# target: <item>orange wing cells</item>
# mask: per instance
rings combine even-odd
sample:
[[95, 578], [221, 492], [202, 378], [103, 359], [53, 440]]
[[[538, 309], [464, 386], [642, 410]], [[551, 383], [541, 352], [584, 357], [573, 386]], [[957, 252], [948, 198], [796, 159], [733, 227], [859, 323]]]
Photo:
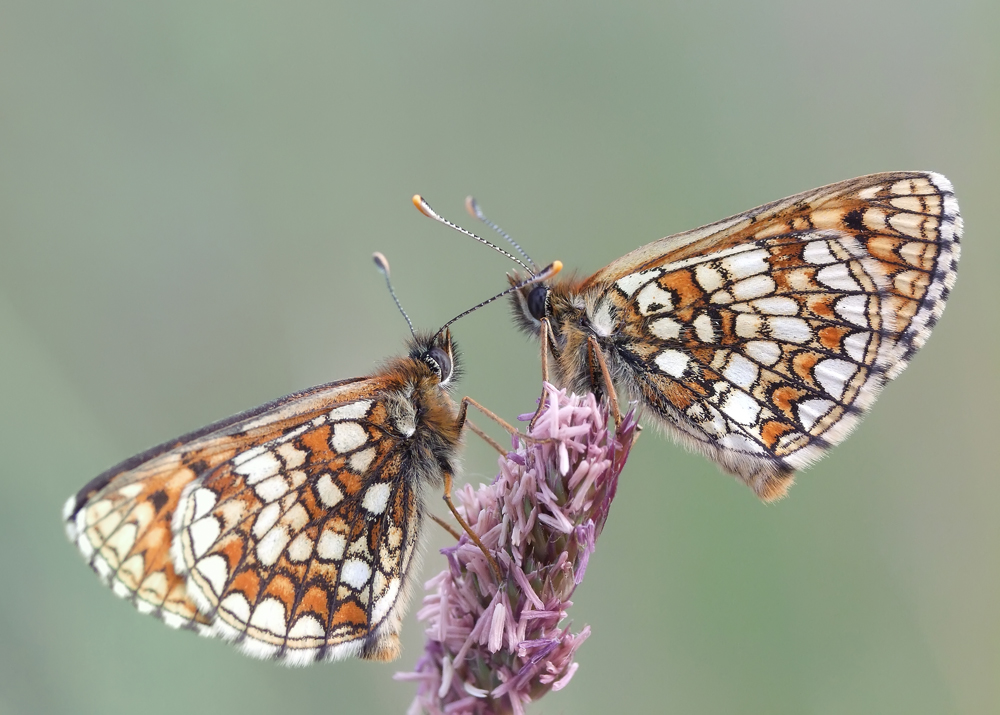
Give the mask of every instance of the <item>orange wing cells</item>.
[[399, 652], [398, 631], [410, 588], [427, 491], [441, 486], [453, 466], [462, 431], [456, 406], [447, 394], [457, 370], [457, 356], [448, 330], [432, 336], [415, 335], [407, 356], [391, 360], [370, 376], [331, 383], [300, 392], [168, 442], [126, 461], [94, 479], [64, 505], [66, 532], [104, 583], [142, 612], [154, 614], [170, 625], [233, 641], [247, 654], [298, 665], [353, 656], [377, 660], [393, 659]]
[[869, 175], [798, 194], [694, 230], [664, 238], [630, 252], [588, 278], [541, 282], [512, 293], [515, 320], [526, 332], [543, 337], [543, 358], [550, 352], [555, 381], [576, 391], [591, 391], [638, 401], [648, 416], [682, 444], [701, 453], [747, 483], [765, 501], [784, 496], [797, 470], [806, 467], [848, 436], [888, 380], [897, 377], [928, 338], [954, 286], [963, 225], [951, 183], [938, 173], [897, 172]]

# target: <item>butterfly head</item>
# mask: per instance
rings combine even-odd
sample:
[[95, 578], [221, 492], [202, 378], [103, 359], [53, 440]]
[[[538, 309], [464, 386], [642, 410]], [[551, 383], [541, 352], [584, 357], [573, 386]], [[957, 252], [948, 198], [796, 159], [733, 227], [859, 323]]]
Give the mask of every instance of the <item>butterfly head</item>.
[[535, 320], [540, 321], [548, 315], [549, 309], [549, 298], [550, 290], [547, 285], [533, 285], [526, 298], [526, 304], [529, 312]]
[[[525, 332], [535, 337], [539, 336], [543, 320], [547, 321], [555, 345], [550, 345], [557, 354], [563, 346], [566, 332], [582, 318], [583, 304], [577, 296], [576, 282], [571, 278], [554, 283], [547, 281], [541, 281], [524, 286], [511, 294], [511, 308], [516, 324]], [[520, 279], [516, 274], [507, 276], [512, 285], [516, 285]]]
[[[515, 321], [521, 329], [530, 334], [538, 336], [541, 326], [541, 321], [546, 318], [551, 319], [551, 303], [550, 299], [551, 289], [547, 282], [538, 282], [521, 288], [511, 293], [511, 309]], [[508, 275], [508, 280], [512, 286], [516, 285], [522, 280], [517, 273]]]
[[450, 330], [446, 328], [433, 335], [417, 334], [410, 342], [409, 357], [426, 365], [437, 378], [441, 387], [447, 388], [457, 381], [461, 373], [460, 360], [457, 347], [451, 337]]

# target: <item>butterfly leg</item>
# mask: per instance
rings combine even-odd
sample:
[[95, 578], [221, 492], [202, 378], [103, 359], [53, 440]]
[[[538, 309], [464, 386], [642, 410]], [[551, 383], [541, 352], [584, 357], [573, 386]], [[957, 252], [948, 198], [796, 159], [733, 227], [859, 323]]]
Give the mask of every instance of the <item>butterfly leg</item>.
[[[509, 434], [518, 436], [521, 439], [530, 443], [545, 443], [555, 441], [551, 438], [538, 439], [519, 432], [514, 426], [507, 422], [487, 408], [480, 404], [470, 397], [467, 396], [462, 398], [461, 404], [457, 421], [461, 429], [468, 422], [467, 417], [468, 406], [471, 405], [475, 407], [479, 410], [486, 416], [504, 428]], [[508, 453], [504, 449], [503, 454]]]
[[471, 431], [482, 439], [502, 456], [506, 455], [508, 450], [504, 449], [501, 445], [470, 420], [466, 418], [464, 422], [464, 426], [468, 427]]
[[[548, 382], [548, 355], [549, 351], [548, 346], [548, 341], [550, 332], [549, 322], [547, 318], [543, 317], [540, 322], [540, 331], [539, 340], [541, 348], [540, 357], [542, 379], [543, 383]], [[529, 422], [529, 429], [534, 427], [536, 421], [544, 408], [546, 393], [543, 385], [542, 393], [538, 401], [538, 407]]]
[[[502, 455], [506, 455], [506, 450], [470, 420], [466, 419], [465, 424], [470, 430], [485, 441]], [[457, 542], [461, 537], [460, 533], [455, 530], [445, 521], [433, 514], [429, 514], [430, 519], [439, 525], [453, 537]]]
[[602, 351], [595, 337], [591, 335], [588, 338], [588, 361], [592, 367], [595, 362], [600, 367], [602, 386], [609, 403], [616, 428], [621, 424], [621, 414], [619, 408], [616, 392]]
[[440, 526], [457, 541], [461, 538], [461, 534], [452, 528], [447, 522], [433, 514], [428, 514], [429, 518]]
[[443, 498], [449, 509], [460, 525], [476, 546], [479, 548], [486, 558], [498, 582], [502, 582], [502, 576], [498, 564], [482, 542], [478, 535], [474, 532], [465, 520], [460, 514], [454, 504], [451, 497], [453, 478], [450, 472], [446, 471], [444, 474], [444, 491]]
[[543, 382], [548, 380], [548, 341], [550, 333], [549, 321], [547, 317], [543, 317], [540, 322], [540, 338], [541, 352], [540, 356], [541, 360], [541, 372]]

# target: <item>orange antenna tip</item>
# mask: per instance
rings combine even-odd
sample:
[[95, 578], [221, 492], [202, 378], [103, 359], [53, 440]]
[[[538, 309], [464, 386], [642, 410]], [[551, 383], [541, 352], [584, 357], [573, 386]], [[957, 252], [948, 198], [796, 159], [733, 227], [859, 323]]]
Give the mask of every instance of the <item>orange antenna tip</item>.
[[530, 282], [546, 281], [548, 280], [557, 274], [562, 270], [563, 266], [562, 261], [556, 260], [544, 268], [536, 275], [533, 278]]
[[416, 194], [412, 197], [412, 201], [415, 207], [424, 215], [430, 218], [440, 221], [442, 220], [424, 199], [421, 195]]
[[481, 219], [482, 215], [481, 209], [479, 207], [477, 202], [474, 197], [470, 195], [465, 199], [465, 205], [468, 213], [474, 218]]

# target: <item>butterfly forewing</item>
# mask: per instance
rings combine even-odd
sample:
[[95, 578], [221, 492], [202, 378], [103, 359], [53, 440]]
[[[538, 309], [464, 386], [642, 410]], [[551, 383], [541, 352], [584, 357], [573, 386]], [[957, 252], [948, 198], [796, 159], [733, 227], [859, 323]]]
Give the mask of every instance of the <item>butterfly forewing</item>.
[[328, 410], [331, 405], [353, 393], [356, 381], [348, 380], [314, 388], [224, 420], [144, 452], [102, 473], [66, 502], [64, 513], [67, 533], [99, 576], [119, 595], [133, 602], [140, 611], [156, 615], [172, 626], [200, 627], [208, 622], [190, 598], [183, 578], [177, 574], [169, 553], [172, 541], [171, 522], [183, 490], [206, 472]]
[[[941, 175], [911, 172], [871, 175], [792, 196], [702, 228], [665, 238], [631, 252], [581, 283], [553, 285], [548, 310], [555, 337], [556, 368], [566, 382], [593, 388], [600, 387], [585, 342], [595, 339], [615, 381], [682, 440], [744, 479], [764, 499], [783, 495], [794, 471], [811, 463], [829, 447], [843, 440], [874, 400], [884, 382], [897, 376], [927, 339], [954, 284], [962, 224], [950, 183]], [[522, 325], [530, 324], [521, 294]]]

